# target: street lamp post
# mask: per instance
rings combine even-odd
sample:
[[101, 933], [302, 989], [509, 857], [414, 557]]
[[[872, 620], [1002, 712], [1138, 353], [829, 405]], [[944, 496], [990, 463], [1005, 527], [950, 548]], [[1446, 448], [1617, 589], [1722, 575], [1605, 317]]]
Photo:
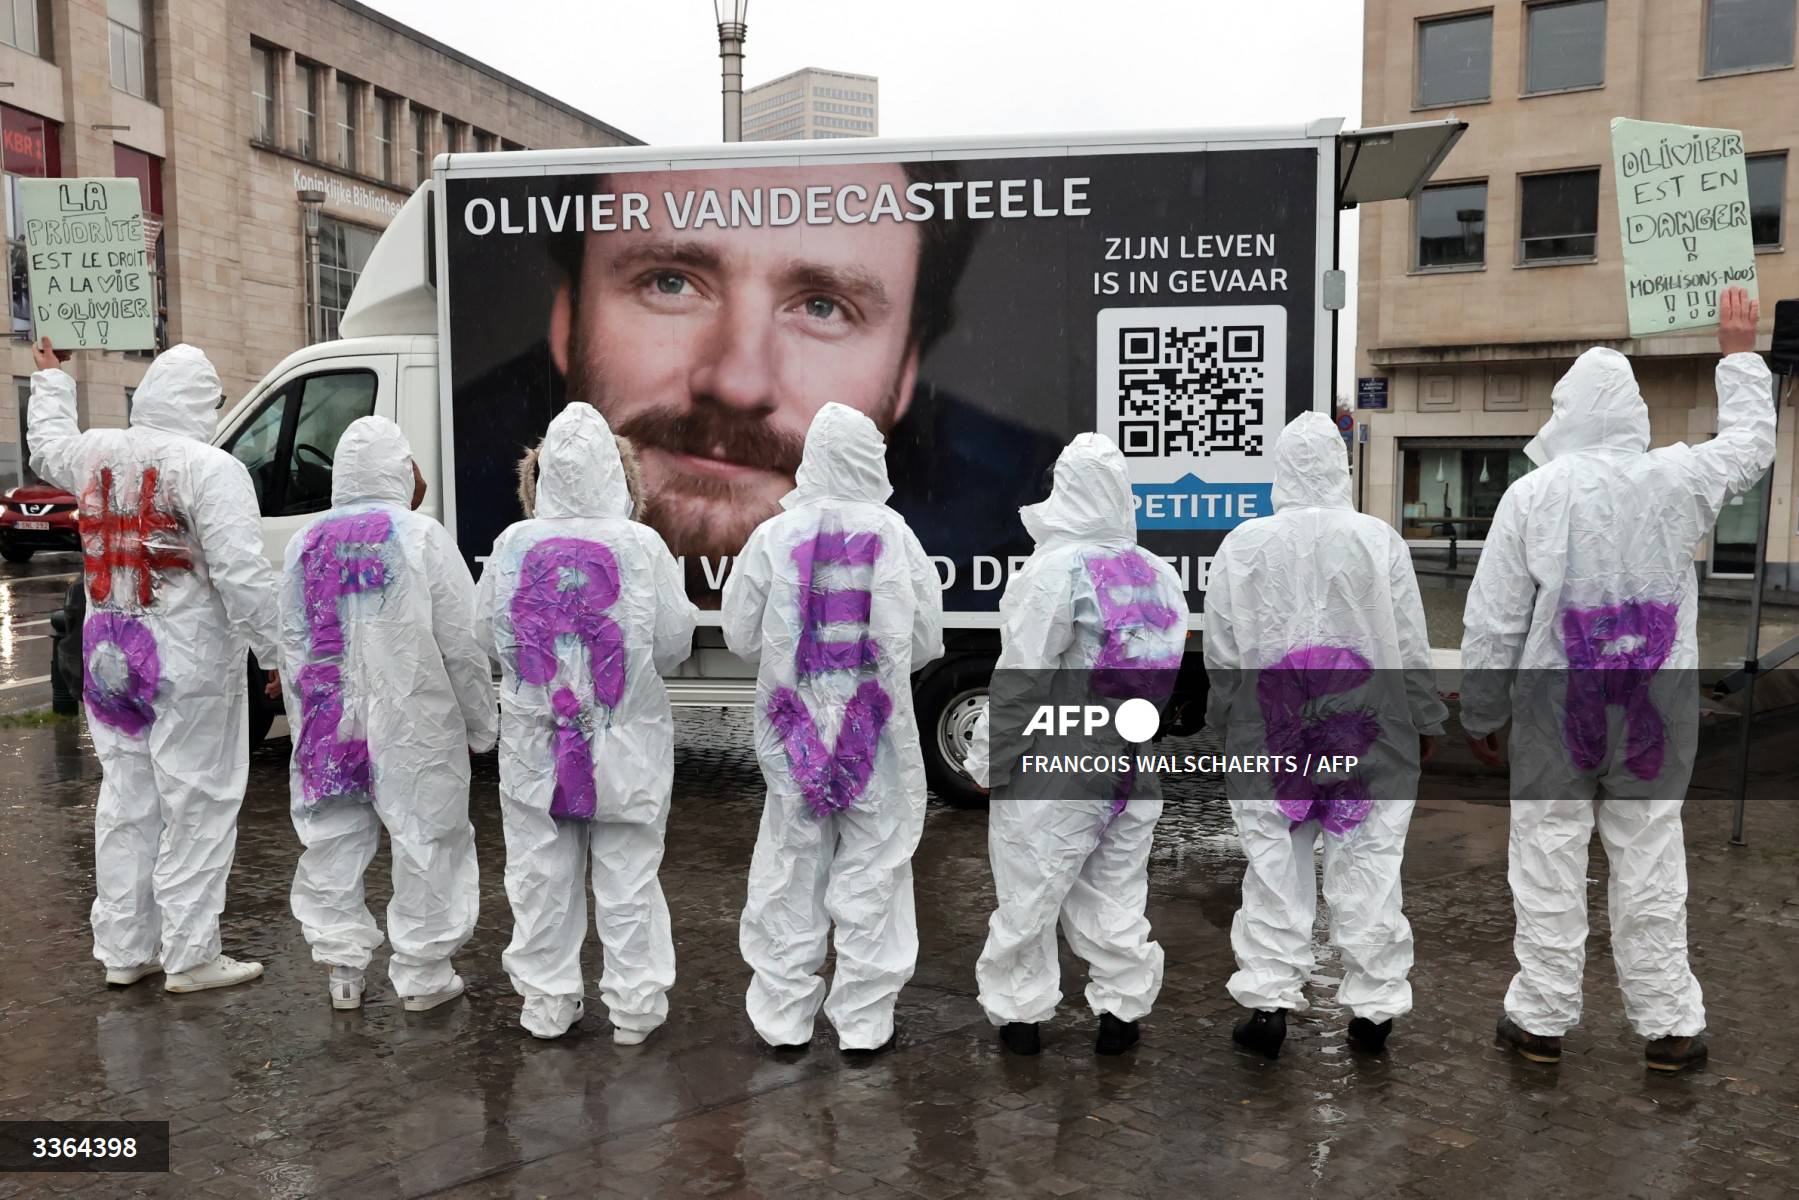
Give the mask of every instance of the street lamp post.
[[723, 109], [723, 141], [728, 142], [742, 141], [742, 76], [748, 0], [714, 0], [721, 60]]
[[322, 189], [302, 189], [296, 193], [303, 212], [305, 243], [304, 271], [307, 343], [312, 344], [322, 340], [320, 301], [319, 255], [320, 219], [322, 207], [327, 197]]

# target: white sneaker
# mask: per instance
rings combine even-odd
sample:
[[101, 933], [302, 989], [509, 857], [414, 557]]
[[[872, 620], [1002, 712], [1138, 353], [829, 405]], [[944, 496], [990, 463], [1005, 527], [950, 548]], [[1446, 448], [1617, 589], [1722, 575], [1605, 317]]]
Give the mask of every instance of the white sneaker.
[[453, 975], [451, 985], [446, 991], [415, 996], [403, 997], [403, 1006], [406, 1012], [422, 1012], [431, 1010], [462, 995], [465, 989], [464, 981], [460, 975]]
[[145, 963], [125, 968], [108, 968], [105, 973], [105, 983], [111, 986], [129, 986], [152, 974], [160, 973], [162, 969], [161, 963], [155, 959]]
[[654, 1030], [634, 1030], [621, 1027], [614, 1025], [612, 1033], [612, 1039], [615, 1044], [625, 1046], [633, 1046], [642, 1044]]
[[332, 1008], [343, 1011], [354, 1010], [361, 1008], [365, 985], [364, 973], [353, 968], [332, 966], [329, 973], [328, 985]]
[[263, 974], [263, 964], [256, 962], [241, 962], [221, 953], [210, 962], [187, 972], [169, 973], [165, 979], [165, 990], [172, 993], [188, 993], [236, 985], [258, 978]]
[[520, 1021], [521, 1026], [534, 1037], [545, 1040], [551, 1040], [561, 1037], [584, 1017], [584, 1000], [560, 996], [528, 996], [525, 1000]]

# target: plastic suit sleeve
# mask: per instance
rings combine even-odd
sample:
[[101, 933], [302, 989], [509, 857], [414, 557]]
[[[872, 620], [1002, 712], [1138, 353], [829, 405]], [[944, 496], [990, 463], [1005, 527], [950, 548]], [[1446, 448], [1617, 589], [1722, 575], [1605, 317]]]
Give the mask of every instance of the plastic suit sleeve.
[[476, 643], [493, 664], [503, 664], [495, 638], [493, 615], [497, 589], [498, 570], [496, 564], [498, 560], [498, 543], [496, 543], [477, 587], [474, 618], [474, 634]]
[[986, 788], [990, 786], [990, 719], [991, 705], [980, 714], [972, 732], [968, 756], [965, 764], [972, 779], [979, 787]]
[[944, 652], [943, 633], [943, 613], [941, 579], [936, 569], [911, 530], [905, 530], [909, 569], [914, 583], [915, 603], [911, 664], [913, 670], [942, 657]]
[[1504, 726], [1509, 718], [1511, 679], [1520, 661], [1531, 623], [1537, 589], [1524, 552], [1524, 517], [1517, 499], [1525, 489], [1513, 486], [1502, 497], [1485, 540], [1466, 601], [1462, 647], [1461, 722], [1467, 734], [1479, 738]]
[[734, 563], [723, 592], [720, 614], [723, 635], [730, 651], [751, 663], [759, 658], [762, 642], [762, 623], [770, 587], [772, 571], [761, 528], [757, 528]]
[[59, 369], [36, 371], [31, 377], [31, 390], [27, 419], [31, 466], [40, 477], [78, 496], [84, 481], [77, 478], [79, 465], [78, 452], [80, 433], [76, 412], [76, 383], [67, 373]]
[[697, 608], [687, 597], [680, 566], [659, 538], [651, 537], [644, 539], [649, 545], [657, 599], [653, 653], [655, 669], [659, 674], [666, 675], [678, 668], [691, 654], [692, 637], [697, 621]]
[[1202, 627], [1203, 656], [1208, 678], [1208, 695], [1205, 716], [1206, 726], [1215, 733], [1222, 734], [1225, 730], [1241, 684], [1242, 657], [1233, 622], [1233, 599], [1229, 569], [1218, 569], [1211, 572], [1206, 593]]
[[259, 504], [246, 467], [221, 450], [205, 456], [218, 465], [201, 476], [191, 519], [206, 562], [211, 585], [220, 597], [230, 629], [254, 654], [266, 670], [280, 661], [279, 581], [276, 571], [263, 554]]
[[[1001, 668], [1027, 670], [1052, 669], [1060, 665], [1062, 656], [1074, 640], [1074, 572], [1080, 564], [1071, 562], [1067, 569], [1042, 571], [1019, 576], [1002, 601], [1002, 648], [997, 665]], [[1025, 589], [1013, 602], [1013, 589], [1021, 586]]]
[[1409, 550], [1396, 531], [1391, 535], [1390, 584], [1398, 636], [1400, 666], [1404, 673], [1408, 705], [1414, 727], [1420, 735], [1437, 736], [1444, 732], [1443, 723], [1447, 716], [1447, 707], [1438, 694], [1431, 657], [1426, 619]]
[[1696, 475], [1694, 491], [1700, 505], [1696, 525], [1702, 530], [1710, 530], [1729, 497], [1747, 492], [1764, 474], [1775, 457], [1776, 414], [1773, 401], [1771, 372], [1758, 354], [1738, 353], [1721, 358], [1715, 373], [1715, 387], [1718, 397], [1718, 436], [1693, 448], [1692, 461]]
[[433, 632], [453, 691], [464, 720], [470, 749], [478, 754], [493, 748], [498, 737], [498, 715], [488, 654], [479, 643], [476, 632], [476, 586], [459, 551], [442, 525], [430, 524], [425, 555], [428, 564]]

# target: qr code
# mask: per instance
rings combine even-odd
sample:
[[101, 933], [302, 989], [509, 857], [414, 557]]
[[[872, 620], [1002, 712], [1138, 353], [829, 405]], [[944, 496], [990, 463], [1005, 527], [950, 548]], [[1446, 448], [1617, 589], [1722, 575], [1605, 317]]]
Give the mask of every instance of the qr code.
[[1217, 452], [1255, 457], [1264, 454], [1262, 433], [1268, 382], [1265, 326], [1240, 324], [1124, 325], [1117, 330], [1118, 445], [1127, 457], [1210, 456]]

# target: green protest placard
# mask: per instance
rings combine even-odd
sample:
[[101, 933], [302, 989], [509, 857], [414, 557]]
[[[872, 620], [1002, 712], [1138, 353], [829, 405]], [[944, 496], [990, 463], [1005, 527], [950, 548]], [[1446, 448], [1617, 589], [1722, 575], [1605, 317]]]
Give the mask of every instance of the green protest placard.
[[1715, 326], [1719, 295], [1726, 286], [1740, 285], [1757, 294], [1743, 138], [1738, 131], [1619, 119], [1612, 120], [1611, 128], [1624, 259], [1630, 335], [1637, 336]]
[[66, 349], [154, 350], [154, 282], [148, 253], [138, 180], [126, 178], [18, 179], [18, 195], [28, 261], [34, 337], [48, 336], [56, 347]]

